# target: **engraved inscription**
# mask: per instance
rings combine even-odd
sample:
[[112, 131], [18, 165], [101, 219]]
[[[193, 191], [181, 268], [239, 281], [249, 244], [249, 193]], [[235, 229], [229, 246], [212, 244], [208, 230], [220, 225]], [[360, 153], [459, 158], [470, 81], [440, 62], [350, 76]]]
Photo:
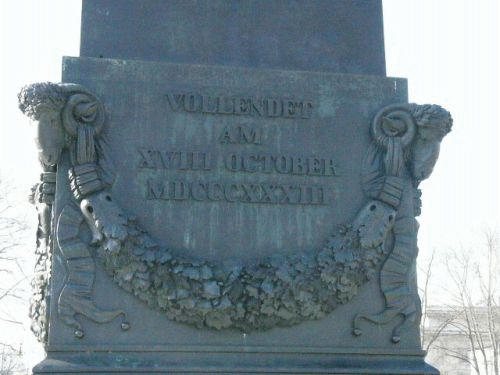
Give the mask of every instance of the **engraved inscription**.
[[[186, 180], [179, 176], [151, 175], [145, 180], [144, 197], [148, 200], [225, 202], [319, 206], [331, 204], [335, 197], [330, 193], [334, 191], [330, 183], [322, 185], [308, 180], [285, 182], [258, 182], [191, 179]], [[333, 159], [307, 155], [292, 155], [257, 152], [251, 153], [229, 151], [221, 154], [188, 150], [182, 150], [139, 148], [137, 152], [138, 160], [136, 165], [138, 169], [151, 172], [166, 170], [179, 172], [186, 171], [203, 171], [224, 172], [232, 177], [247, 173], [252, 174], [283, 175], [311, 177], [339, 177], [338, 167]], [[174, 112], [248, 116], [274, 118], [307, 119], [311, 118], [313, 111], [313, 101], [276, 97], [230, 96], [197, 93], [169, 92], [166, 96], [169, 109]], [[265, 126], [260, 125], [235, 123], [227, 124], [220, 128], [215, 142], [221, 145], [239, 145], [262, 146], [266, 140]]]
[[249, 144], [262, 145], [264, 138], [264, 133], [261, 127], [242, 125], [235, 126], [228, 126], [224, 127], [219, 137], [219, 142], [223, 144]]
[[250, 96], [226, 96], [220, 95], [216, 96], [207, 94], [193, 93], [177, 93], [174, 92], [165, 94], [170, 108], [174, 112], [182, 111], [187, 112], [210, 114], [235, 115], [276, 118], [292, 118], [307, 119], [311, 118], [313, 111], [313, 102], [309, 100], [300, 100], [291, 98], [279, 97], [265, 97], [261, 98]]
[[316, 157], [290, 156], [284, 155], [262, 154], [251, 154], [243, 155], [234, 153], [230, 153], [225, 156], [224, 161], [225, 167], [228, 171], [235, 172], [257, 173], [255, 172], [299, 175], [316, 176], [339, 176], [338, 169], [334, 160]]
[[264, 183], [233, 183], [196, 181], [190, 182], [178, 180], [155, 179], [151, 178], [147, 180], [146, 200], [184, 200], [207, 201], [219, 201], [249, 203], [284, 204], [299, 205], [323, 205], [328, 203], [325, 194], [325, 187], [315, 184], [299, 184], [295, 185]]
[[194, 170], [198, 171], [203, 170], [208, 171], [212, 169], [213, 161], [210, 153], [206, 152], [190, 152], [182, 151], [160, 150], [152, 150], [144, 148], [139, 148], [138, 153], [139, 157], [138, 168], [176, 170]]

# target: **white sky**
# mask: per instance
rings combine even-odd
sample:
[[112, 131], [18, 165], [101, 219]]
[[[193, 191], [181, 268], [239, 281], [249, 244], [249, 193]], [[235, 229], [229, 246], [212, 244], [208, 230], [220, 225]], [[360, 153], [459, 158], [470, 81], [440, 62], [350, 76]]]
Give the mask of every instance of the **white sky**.
[[[389, 76], [408, 78], [410, 102], [439, 104], [451, 112], [454, 119], [453, 131], [443, 140], [441, 156], [431, 177], [421, 185], [423, 192], [423, 205], [419, 238], [420, 260], [424, 262], [433, 249], [442, 252], [450, 248], [472, 249], [475, 244], [484, 243], [485, 229], [500, 229], [500, 190], [499, 69], [499, 0], [383, 0], [387, 72]], [[8, 0], [0, 2], [0, 47], [2, 52], [1, 85], [4, 93], [0, 102], [2, 118], [0, 137], [0, 180], [10, 179], [17, 186], [16, 197], [24, 197], [37, 178], [38, 170], [28, 121], [17, 108], [17, 92], [21, 86], [33, 82], [60, 81], [62, 55], [79, 56], [80, 0]], [[0, 343], [3, 336], [0, 326]]]
[[419, 242], [421, 252], [427, 252], [436, 247], [462, 246], [466, 248], [482, 240], [485, 228], [498, 228], [500, 223], [500, 150], [499, 109], [500, 105], [499, 88], [499, 2], [495, 0], [469, 1], [464, 0], [384, 0], [385, 22], [385, 37], [387, 69], [389, 75], [408, 77], [410, 100], [419, 103], [429, 102], [442, 105], [452, 113], [454, 120], [453, 131], [444, 139], [440, 158], [430, 179], [422, 184], [423, 196], [423, 212], [420, 219], [421, 227]]

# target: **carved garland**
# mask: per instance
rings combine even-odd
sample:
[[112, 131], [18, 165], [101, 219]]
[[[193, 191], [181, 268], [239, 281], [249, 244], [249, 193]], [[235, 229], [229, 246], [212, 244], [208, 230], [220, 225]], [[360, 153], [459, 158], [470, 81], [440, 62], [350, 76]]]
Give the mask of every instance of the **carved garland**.
[[[75, 328], [75, 336], [83, 337], [82, 327], [75, 317], [76, 312], [98, 322], [110, 321], [120, 314], [125, 315], [124, 311], [105, 311], [94, 305], [91, 297], [95, 272], [90, 244], [83, 243], [75, 230], [85, 218], [92, 232], [92, 245], [99, 261], [117, 284], [154, 308], [162, 310], [169, 319], [199, 327], [218, 329], [233, 328], [246, 332], [296, 324], [308, 319], [318, 319], [351, 300], [360, 286], [378, 274], [381, 265], [391, 252], [408, 255], [399, 271], [401, 282], [408, 283], [407, 271], [414, 259], [416, 245], [407, 239], [415, 236], [414, 218], [397, 217], [405, 183], [402, 175], [407, 165], [407, 154], [417, 131], [413, 114], [416, 107], [401, 105], [385, 107], [375, 118], [372, 129], [377, 151], [373, 157], [375, 168], [370, 173], [379, 182], [375, 191], [369, 194], [372, 198], [351, 225], [343, 226], [327, 240], [325, 246], [314, 253], [294, 256], [273, 257], [259, 261], [250, 266], [228, 269], [221, 265], [182, 257], [156, 242], [134, 221], [128, 218], [115, 203], [102, 177], [103, 145], [98, 136], [104, 124], [104, 110], [102, 104], [81, 85], [61, 84], [53, 87], [68, 96], [61, 113], [72, 164], [69, 175], [71, 190], [80, 207], [69, 205], [63, 209], [58, 220], [55, 234], [68, 268], [68, 280], [59, 298], [59, 313], [68, 325]], [[411, 303], [390, 305], [389, 301], [383, 318], [390, 319], [406, 310], [413, 314], [408, 307]], [[359, 318], [384, 323], [383, 319], [364, 314], [357, 317], [354, 324], [354, 334], [360, 334]], [[21, 102], [33, 101], [27, 89], [20, 94]], [[390, 249], [386, 241], [395, 228], [395, 244]], [[393, 341], [399, 341], [399, 332], [395, 330]], [[128, 329], [129, 325], [125, 320], [121, 329]], [[400, 298], [411, 300], [409, 293]], [[381, 167], [378, 163], [381, 155], [384, 161]], [[390, 264], [387, 259], [381, 273]], [[384, 293], [390, 295], [389, 288]]]

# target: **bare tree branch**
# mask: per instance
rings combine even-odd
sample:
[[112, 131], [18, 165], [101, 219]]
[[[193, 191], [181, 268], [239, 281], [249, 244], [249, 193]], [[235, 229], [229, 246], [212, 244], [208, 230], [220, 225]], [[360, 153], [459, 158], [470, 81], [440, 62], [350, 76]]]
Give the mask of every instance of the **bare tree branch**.
[[[427, 269], [422, 270], [426, 278], [422, 288], [424, 313], [422, 330], [423, 334], [423, 345], [427, 351], [440, 349], [448, 357], [457, 359], [466, 363], [479, 375], [500, 375], [499, 369], [500, 353], [500, 272], [500, 264], [499, 237], [497, 232], [486, 232], [486, 240], [484, 246], [478, 245], [475, 249], [465, 252], [454, 251], [446, 256], [445, 268], [451, 282], [443, 288], [452, 298], [451, 305], [441, 307], [441, 310], [429, 309], [427, 304], [429, 288], [433, 288], [432, 271], [431, 267], [435, 267], [434, 252]], [[461, 337], [466, 352], [462, 352], [452, 345], [447, 344], [451, 337]], [[435, 317], [425, 316], [433, 313]], [[428, 324], [432, 319], [433, 325]]]

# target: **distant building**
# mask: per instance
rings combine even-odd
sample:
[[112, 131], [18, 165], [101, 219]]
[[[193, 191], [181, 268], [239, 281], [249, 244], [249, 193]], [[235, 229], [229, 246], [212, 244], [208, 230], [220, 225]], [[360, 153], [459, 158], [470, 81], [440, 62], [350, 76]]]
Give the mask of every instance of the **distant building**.
[[[461, 306], [451, 307], [430, 306], [427, 310], [422, 320], [423, 325], [422, 332], [424, 350], [432, 339], [426, 359], [428, 363], [439, 369], [442, 375], [466, 375], [479, 374], [475, 368], [477, 366], [481, 375], [499, 374], [494, 370], [495, 345], [496, 341], [496, 354], [498, 359], [500, 336], [500, 308], [494, 308], [489, 315], [487, 307], [473, 307], [465, 311]], [[472, 351], [473, 344], [476, 352]]]

